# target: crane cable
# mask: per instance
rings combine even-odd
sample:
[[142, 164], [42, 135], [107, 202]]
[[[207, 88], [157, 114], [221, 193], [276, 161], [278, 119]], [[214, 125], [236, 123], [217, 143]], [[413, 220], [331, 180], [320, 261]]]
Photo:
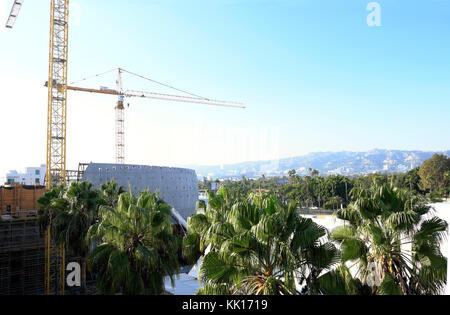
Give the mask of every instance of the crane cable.
[[209, 99], [202, 96], [197, 95], [180, 89], [174, 87], [167, 84], [162, 83], [146, 77], [136, 74], [124, 69], [119, 69], [127, 73], [138, 77], [143, 79], [160, 85], [177, 91], [193, 96], [200, 99], [209, 100]]
[[160, 85], [179, 92], [183, 93], [208, 101], [210, 101], [210, 99], [206, 97], [202, 96], [182, 90], [170, 85], [160, 82], [157, 81], [132, 72], [121, 68], [114, 68], [107, 71], [89, 76], [80, 80], [71, 82], [70, 85], [78, 83], [89, 80], [90, 79], [101, 76], [108, 73], [118, 70], [118, 69], [129, 74], [133, 75], [137, 77]]
[[71, 85], [88, 80], [92, 78], [98, 77], [114, 71], [119, 70], [118, 69], [122, 71], [140, 78], [151, 82], [160, 85], [189, 95], [198, 98], [205, 100], [210, 100], [208, 98], [179, 89], [167, 84], [163, 83], [157, 81], [143, 76], [129, 71], [121, 68], [114, 68], [107, 71], [84, 78], [77, 81], [71, 82], [70, 85]]
[[117, 68], [112, 68], [114, 69], [111, 69], [107, 71], [84, 78], [77, 81], [71, 82], [70, 85], [72, 85], [80, 82], [85, 81], [92, 78], [101, 76], [103, 75], [111, 72], [117, 70]]

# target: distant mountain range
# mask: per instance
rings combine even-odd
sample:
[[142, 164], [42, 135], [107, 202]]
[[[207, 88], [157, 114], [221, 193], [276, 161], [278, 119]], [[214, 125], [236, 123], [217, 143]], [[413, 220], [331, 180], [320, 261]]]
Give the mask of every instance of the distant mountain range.
[[264, 174], [266, 176], [280, 176], [287, 175], [288, 171], [294, 169], [301, 175], [309, 174], [309, 168], [316, 169], [323, 175], [341, 174], [343, 175], [366, 174], [380, 172], [406, 172], [421, 165], [424, 160], [428, 159], [435, 153], [445, 154], [450, 157], [450, 150], [441, 152], [412, 151], [392, 150], [375, 149], [367, 152], [320, 152], [307, 154], [307, 155], [277, 160], [248, 162], [227, 165], [205, 166], [199, 166], [191, 165], [186, 167], [196, 170], [199, 179], [206, 177], [213, 179], [220, 178], [240, 178], [244, 176], [248, 178], [254, 178], [259, 177]]

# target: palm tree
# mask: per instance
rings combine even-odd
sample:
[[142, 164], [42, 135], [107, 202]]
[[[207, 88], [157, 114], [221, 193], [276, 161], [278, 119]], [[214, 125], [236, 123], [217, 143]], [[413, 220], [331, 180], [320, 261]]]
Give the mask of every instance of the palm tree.
[[353, 277], [349, 269], [345, 264], [341, 264], [335, 269], [328, 272], [323, 275], [318, 279], [319, 287], [319, 293], [325, 295], [373, 295], [371, 287], [366, 284], [363, 284], [360, 279]]
[[82, 289], [85, 293], [86, 287], [86, 275], [87, 257], [89, 253], [89, 245], [86, 236], [89, 229], [96, 219], [98, 212], [98, 206], [104, 202], [99, 191], [93, 188], [93, 184], [85, 181], [80, 183], [72, 183], [67, 189], [63, 187], [56, 187], [45, 196], [40, 202], [44, 207], [41, 221], [49, 224], [52, 233], [52, 237], [56, 245], [64, 245], [72, 257], [80, 257], [82, 265]]
[[374, 275], [380, 282], [372, 284], [372, 292], [378, 294], [438, 294], [446, 282], [447, 259], [440, 253], [440, 241], [444, 237], [447, 226], [446, 222], [430, 215], [431, 209], [423, 198], [413, 195], [406, 189], [400, 189], [388, 184], [379, 185], [374, 182], [369, 189], [353, 189], [351, 193], [355, 201], [346, 208], [335, 212], [338, 218], [345, 220], [346, 225], [337, 228], [331, 233], [332, 237], [341, 247], [343, 262], [352, 262], [357, 269], [357, 275], [364, 284], [371, 284]]
[[136, 197], [131, 192], [121, 194], [116, 207], [102, 206], [100, 210], [101, 220], [90, 229], [89, 234], [91, 239], [101, 240], [101, 244], [92, 253], [89, 258], [89, 268], [98, 274], [97, 285], [102, 294], [113, 294], [120, 293], [128, 295], [149, 294], [161, 294], [164, 290], [164, 277], [169, 276], [174, 282], [174, 274], [179, 271], [177, 252], [179, 243], [177, 237], [172, 232], [171, 207], [156, 195], [145, 190]]
[[121, 186], [113, 180], [101, 185], [101, 189], [102, 193], [107, 205], [111, 207], [113, 207], [117, 204], [119, 197], [122, 193], [126, 192], [125, 187]]
[[207, 208], [203, 212], [191, 216], [188, 221], [189, 232], [184, 241], [185, 254], [197, 256], [209, 248], [201, 263], [199, 273], [204, 285], [196, 294], [297, 294], [296, 281], [308, 287], [303, 293], [314, 293], [317, 286], [317, 279], [320, 274], [338, 261], [337, 249], [330, 242], [323, 242], [319, 240], [327, 234], [326, 230], [309, 219], [302, 218], [297, 214], [295, 202], [285, 206], [274, 197], [251, 193], [247, 199], [229, 200], [226, 187], [222, 187], [217, 194], [210, 194]]
[[39, 206], [39, 210], [38, 212], [39, 216], [38, 221], [42, 230], [48, 229], [47, 228], [52, 225], [53, 220], [59, 212], [59, 209], [55, 206], [57, 206], [54, 201], [56, 199], [63, 198], [67, 190], [67, 186], [55, 186], [50, 190], [46, 191], [42, 197], [37, 200]]

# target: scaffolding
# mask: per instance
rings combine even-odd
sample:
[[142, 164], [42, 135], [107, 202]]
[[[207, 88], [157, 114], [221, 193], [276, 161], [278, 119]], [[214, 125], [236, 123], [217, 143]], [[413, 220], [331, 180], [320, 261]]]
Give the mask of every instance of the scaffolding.
[[19, 219], [0, 220], [0, 295], [36, 295], [44, 293], [43, 287], [44, 281], [43, 273], [44, 269], [44, 247], [43, 236], [40, 232], [38, 221], [36, 218], [23, 218]]
[[18, 219], [0, 220], [0, 295], [39, 295], [50, 294], [55, 295], [64, 294], [65, 288], [65, 266], [66, 254], [63, 247], [57, 246], [47, 237], [47, 233], [42, 233], [37, 218], [22, 218]]
[[90, 164], [88, 163], [79, 163], [78, 170], [78, 177], [77, 181], [80, 182], [82, 181], [83, 177], [84, 174], [87, 168]]
[[66, 185], [70, 186], [70, 184], [74, 182], [78, 182], [79, 175], [78, 171], [74, 170], [66, 170]]
[[70, 186], [69, 185], [74, 182], [81, 182], [86, 169], [89, 165], [89, 163], [79, 163], [78, 170], [66, 170], [66, 185]]
[[[44, 232], [38, 220], [37, 201], [45, 192], [45, 186], [32, 186], [12, 185], [10, 186], [0, 187], [0, 295], [55, 295], [74, 294], [82, 294], [81, 289], [66, 287], [66, 266], [68, 262], [76, 262], [81, 265], [81, 258], [66, 254], [65, 246], [56, 245], [49, 229]], [[78, 181], [81, 177], [88, 164], [80, 164], [79, 169], [71, 174], [71, 180]]]
[[[0, 187], [0, 295], [30, 295], [53, 294], [64, 294], [65, 290], [70, 294], [78, 294], [77, 289], [65, 288], [65, 271], [66, 261], [82, 263], [80, 259], [67, 256], [64, 246], [56, 245], [52, 238], [49, 230], [43, 231], [39, 223], [37, 207], [37, 200], [45, 193], [45, 186], [32, 186], [12, 185], [10, 186]], [[79, 176], [77, 171], [72, 177], [75, 181]]]
[[18, 219], [16, 218], [31, 217], [37, 217], [36, 203], [39, 198], [42, 197], [45, 192], [45, 187], [41, 186], [32, 186], [26, 185], [15, 184], [1, 187], [0, 188], [0, 215], [3, 217]]

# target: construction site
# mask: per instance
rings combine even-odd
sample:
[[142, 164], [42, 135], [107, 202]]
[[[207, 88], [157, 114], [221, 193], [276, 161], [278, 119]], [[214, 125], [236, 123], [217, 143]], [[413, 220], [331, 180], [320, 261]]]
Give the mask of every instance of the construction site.
[[[15, 183], [10, 185], [0, 186], [0, 295], [30, 295], [76, 293], [80, 292], [65, 287], [64, 282], [65, 265], [67, 261], [74, 262], [80, 261], [78, 257], [67, 257], [63, 248], [55, 245], [49, 236], [49, 232], [40, 226], [38, 201], [46, 192], [46, 186], [27, 186]], [[198, 184], [195, 171], [186, 169], [151, 166], [136, 165], [81, 163], [78, 170], [67, 171], [66, 185], [74, 182], [89, 181], [98, 189], [102, 183], [113, 180], [124, 187], [128, 184], [134, 193], [147, 189], [154, 191], [158, 190], [163, 199], [173, 207], [172, 216], [176, 233], [183, 233], [187, 228], [186, 223], [188, 216], [194, 212], [198, 196]]]
[[30, 186], [13, 185], [9, 186], [0, 187], [0, 212], [1, 216], [0, 223], [0, 295], [35, 294], [44, 294], [44, 274], [45, 256], [44, 235], [40, 230], [37, 211], [37, 201], [45, 192], [45, 187], [41, 186]]
[[[46, 232], [40, 227], [37, 200], [43, 196], [46, 190], [45, 186], [24, 186], [19, 184], [0, 186], [0, 295], [29, 295], [60, 294], [65, 290], [64, 285], [64, 262], [66, 258], [63, 249], [54, 245]], [[79, 261], [74, 257], [70, 257], [70, 261]]]
[[44, 240], [43, 236], [40, 232], [37, 219], [24, 217], [19, 219], [3, 220], [0, 221], [0, 295], [19, 295], [44, 294]]
[[[191, 103], [234, 108], [246, 108], [241, 103], [219, 101], [196, 95], [121, 68], [115, 68], [109, 71], [91, 76], [96, 77], [115, 71], [117, 75], [116, 89], [83, 87], [68, 85], [69, 27], [69, 0], [50, 0], [50, 33], [48, 66], [49, 71], [45, 86], [48, 91], [47, 108], [47, 119], [46, 134], [46, 169], [44, 186], [28, 186], [10, 183], [0, 187], [0, 295], [80, 294], [78, 290], [65, 288], [65, 276], [67, 261], [76, 262], [80, 260], [76, 257], [67, 257], [64, 246], [55, 246], [50, 229], [43, 229], [40, 225], [38, 199], [55, 186], [70, 184], [72, 182], [91, 181], [96, 188], [110, 180], [114, 180], [122, 186], [131, 188], [134, 193], [147, 189], [160, 192], [165, 201], [171, 205], [173, 221], [185, 230], [188, 216], [194, 212], [198, 196], [198, 184], [195, 171], [188, 169], [143, 165], [135, 165], [125, 164], [125, 98], [144, 98], [176, 102]], [[66, 149], [67, 129], [67, 105], [68, 91], [118, 96], [114, 105], [115, 115], [115, 131], [110, 135], [115, 137], [115, 164], [95, 163], [80, 163], [77, 170], [71, 170], [66, 167], [67, 155]], [[122, 81], [123, 72], [184, 94], [174, 95], [124, 89]], [[14, 0], [6, 25], [7, 29], [12, 29], [25, 0]], [[77, 82], [86, 81], [88, 77]]]

